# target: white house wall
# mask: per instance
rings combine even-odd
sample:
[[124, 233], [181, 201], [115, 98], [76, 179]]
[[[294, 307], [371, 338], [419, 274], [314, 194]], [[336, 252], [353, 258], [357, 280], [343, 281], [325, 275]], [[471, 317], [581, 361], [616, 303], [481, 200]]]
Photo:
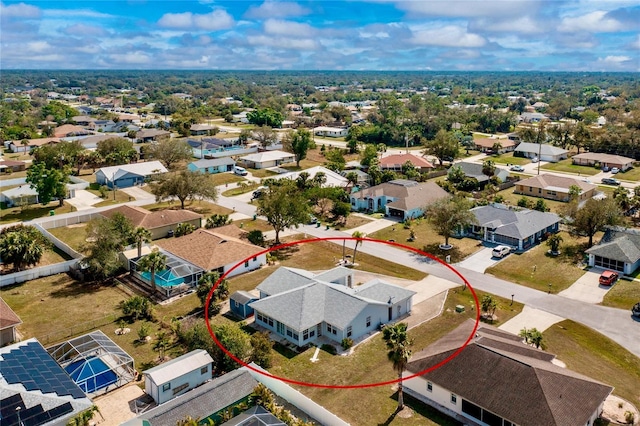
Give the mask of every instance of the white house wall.
[[[427, 400], [432, 401], [430, 405], [434, 405], [444, 413], [450, 415], [453, 413], [458, 416], [462, 415], [461, 403], [462, 397], [458, 395], [457, 396], [456, 404], [451, 402], [451, 397], [452, 393], [448, 390], [432, 382], [432, 391], [427, 390], [428, 381], [421, 376], [419, 376], [402, 382], [407, 393], [423, 401]], [[408, 372], [404, 372], [405, 377], [412, 374]]]
[[[187, 392], [212, 378], [212, 364], [199, 367], [190, 372], [167, 382], [157, 384], [149, 377], [145, 377], [145, 391], [152, 396], [156, 403], [161, 404]], [[202, 372], [203, 367], [207, 368], [206, 372]], [[168, 389], [164, 390], [163, 389], [168, 385]]]
[[[259, 255], [254, 258], [249, 259], [249, 260], [246, 264], [242, 264], [232, 271], [227, 277], [228, 278], [241, 274], [255, 270], [259, 268], [267, 263], [266, 258], [266, 253], [262, 253], [264, 254]], [[224, 266], [222, 271], [226, 272], [230, 270], [234, 266], [238, 263], [234, 262]]]

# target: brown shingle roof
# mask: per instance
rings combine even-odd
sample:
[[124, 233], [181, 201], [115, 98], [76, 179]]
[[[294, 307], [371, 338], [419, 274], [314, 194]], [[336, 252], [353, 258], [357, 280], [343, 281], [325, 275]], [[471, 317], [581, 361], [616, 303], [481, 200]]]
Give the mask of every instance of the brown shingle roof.
[[209, 230], [203, 229], [199, 229], [190, 234], [181, 237], [163, 240], [158, 242], [158, 245], [165, 250], [207, 271], [213, 270], [242, 260], [250, 257], [264, 250], [263, 248], [230, 236], [222, 234], [216, 232], [217, 228]]
[[[512, 338], [511, 334], [482, 325], [478, 329], [471, 343], [457, 356], [441, 367], [424, 374], [424, 378], [514, 423], [521, 425], [545, 425], [572, 426], [578, 424], [586, 424], [590, 417], [614, 388], [549, 362], [552, 355], [526, 346]], [[425, 370], [443, 361], [455, 352], [467, 339], [474, 327], [474, 321], [468, 321], [412, 358], [408, 365], [408, 371], [415, 373]]]
[[477, 139], [472, 142], [477, 146], [480, 146], [486, 148], [492, 148], [495, 143], [499, 142], [503, 148], [511, 147], [516, 145], [516, 142], [507, 138], [500, 139], [490, 138], [480, 138], [482, 139]]
[[0, 298], [0, 331], [10, 327], [18, 325], [22, 323], [21, 319], [18, 316], [2, 298]]
[[197, 219], [202, 217], [202, 215], [186, 210], [161, 210], [152, 212], [140, 207], [127, 205], [122, 205], [108, 210], [101, 213], [105, 217], [110, 218], [116, 213], [121, 213], [130, 220], [135, 227], [143, 227], [148, 229], [152, 229], [164, 226], [181, 223]]
[[449, 196], [447, 192], [434, 182], [430, 182], [420, 183], [412, 181], [402, 180], [394, 180], [362, 190], [352, 195], [353, 196], [360, 199], [385, 196], [397, 199], [387, 205], [393, 208], [406, 211], [418, 208], [423, 208], [429, 204], [439, 199]]
[[518, 185], [521, 185], [529, 187], [556, 190], [565, 190], [568, 192], [570, 187], [574, 185], [578, 186], [583, 192], [589, 191], [597, 187], [595, 185], [578, 179], [550, 174], [544, 174], [532, 177], [518, 182]]
[[90, 133], [87, 130], [80, 126], [67, 124], [54, 128], [54, 136], [59, 137], [65, 137], [69, 135], [85, 135]]
[[420, 168], [435, 168], [430, 162], [423, 158], [412, 154], [397, 154], [395, 155], [391, 155], [381, 158], [379, 163], [381, 168], [396, 167], [400, 167], [408, 161], [412, 163], [415, 167]]

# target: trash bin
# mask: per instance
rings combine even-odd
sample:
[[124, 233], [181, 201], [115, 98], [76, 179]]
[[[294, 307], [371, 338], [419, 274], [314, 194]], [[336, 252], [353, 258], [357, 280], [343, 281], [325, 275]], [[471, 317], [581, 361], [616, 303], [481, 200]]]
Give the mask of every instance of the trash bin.
[[50, 210], [49, 212], [49, 216], [54, 216], [55, 214], [55, 210]]
[[257, 218], [257, 215], [254, 214], [253, 217], [254, 222]]

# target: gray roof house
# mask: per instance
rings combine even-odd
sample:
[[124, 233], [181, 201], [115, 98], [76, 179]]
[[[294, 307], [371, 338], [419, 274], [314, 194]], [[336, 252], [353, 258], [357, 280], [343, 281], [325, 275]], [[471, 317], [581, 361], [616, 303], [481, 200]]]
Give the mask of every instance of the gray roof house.
[[514, 156], [529, 158], [539, 157], [540, 161], [556, 162], [568, 158], [568, 150], [545, 143], [541, 144], [533, 143], [521, 142], [514, 151]]
[[[485, 186], [490, 180], [490, 176], [483, 173], [483, 165], [478, 163], [460, 162], [455, 164], [455, 166], [459, 167], [464, 173], [467, 178], [473, 178], [477, 180], [480, 187]], [[510, 174], [508, 170], [497, 167], [495, 167], [494, 176], [496, 176], [501, 182], [505, 182]]]
[[143, 162], [106, 167], [101, 168], [95, 172], [96, 176], [96, 182], [101, 185], [106, 185], [112, 189], [114, 185], [120, 188], [130, 187], [143, 184], [146, 178], [152, 175], [169, 172], [160, 161], [150, 161], [148, 162]]
[[221, 157], [223, 158], [202, 159], [192, 162], [188, 164], [188, 169], [191, 171], [198, 171], [202, 173], [207, 173], [209, 174], [232, 171], [235, 164], [235, 160], [230, 157]]
[[589, 248], [586, 252], [589, 256], [589, 265], [614, 270], [630, 276], [640, 265], [640, 231], [633, 229], [616, 228], [609, 228], [605, 233], [599, 244]]
[[[593, 425], [602, 412], [605, 399], [609, 396], [613, 388], [553, 363], [556, 356], [524, 344], [519, 336], [483, 324], [474, 332], [475, 321], [469, 320], [453, 331], [415, 355], [409, 360], [405, 377], [416, 374], [420, 375], [404, 381], [404, 389], [408, 394], [465, 424], [482, 425], [560, 426]], [[472, 339], [467, 347], [447, 363], [427, 372], [421, 373], [440, 364], [458, 350], [471, 335]]]
[[340, 267], [315, 275], [294, 270], [281, 273], [282, 267], [272, 275], [278, 274], [275, 278], [269, 277], [257, 287], [261, 294], [270, 294], [250, 304], [255, 312], [256, 324], [268, 329], [280, 337], [298, 346], [303, 346], [312, 342], [322, 336], [339, 343], [345, 338], [357, 339], [376, 329], [382, 324], [394, 321], [411, 312], [413, 291], [376, 279], [359, 286], [353, 285], [353, 271], [347, 268]]
[[479, 222], [468, 230], [468, 234], [479, 238], [484, 241], [509, 245], [519, 250], [526, 250], [541, 240], [545, 234], [558, 232], [561, 219], [558, 215], [534, 210], [510, 208], [501, 204], [493, 204], [485, 206], [479, 206], [470, 210]]

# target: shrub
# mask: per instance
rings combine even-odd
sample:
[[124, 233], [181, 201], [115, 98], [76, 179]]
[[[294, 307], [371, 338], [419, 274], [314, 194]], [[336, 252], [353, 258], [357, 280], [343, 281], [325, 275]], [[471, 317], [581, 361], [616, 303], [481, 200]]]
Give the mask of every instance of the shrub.
[[132, 297], [123, 302], [121, 307], [124, 316], [129, 317], [133, 321], [143, 318], [151, 320], [153, 319], [152, 305], [150, 301], [146, 298], [141, 296], [132, 296]]
[[354, 342], [352, 338], [347, 337], [347, 338], [342, 339], [341, 345], [344, 350], [348, 350], [349, 349], [353, 346]]
[[109, 189], [106, 185], [103, 185], [99, 187], [99, 190], [101, 198], [107, 198]]
[[264, 247], [266, 242], [265, 239], [263, 232], [260, 230], [253, 230], [248, 233], [247, 237], [248, 241], [255, 245], [262, 247]]
[[626, 411], [625, 414], [625, 421], [629, 424], [634, 424], [635, 417], [633, 412], [629, 411]]
[[322, 350], [329, 353], [333, 355], [335, 355], [337, 354], [337, 350], [333, 345], [327, 344], [322, 344], [321, 349]]
[[181, 223], [177, 225], [175, 232], [175, 236], [178, 237], [190, 234], [191, 233], [196, 229], [195, 226], [189, 223]]

